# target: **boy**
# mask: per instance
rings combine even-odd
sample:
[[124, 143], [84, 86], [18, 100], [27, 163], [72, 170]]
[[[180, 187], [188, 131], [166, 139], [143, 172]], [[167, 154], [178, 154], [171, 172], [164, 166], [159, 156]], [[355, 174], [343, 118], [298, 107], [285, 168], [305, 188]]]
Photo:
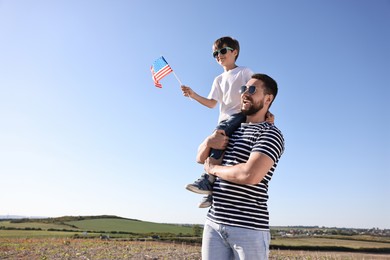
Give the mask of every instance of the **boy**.
[[[223, 68], [224, 72], [215, 78], [209, 94], [207, 98], [199, 95], [188, 86], [181, 86], [182, 91], [184, 96], [190, 97], [206, 107], [214, 108], [219, 101], [220, 105], [220, 110], [217, 129], [225, 131], [225, 135], [228, 136], [244, 122], [246, 118], [240, 111], [240, 105], [241, 99], [239, 91], [241, 87], [247, 83], [253, 74], [252, 70], [246, 67], [238, 66], [236, 64], [240, 49], [239, 42], [231, 37], [227, 36], [216, 40], [213, 45], [213, 56], [216, 60]], [[214, 181], [215, 177], [204, 173], [199, 179], [192, 184], [186, 185], [186, 189], [196, 193], [205, 194], [209, 195], [204, 197], [198, 207], [205, 208], [211, 205], [212, 195], [212, 185]], [[210, 157], [217, 159], [221, 157], [223, 150], [219, 150], [211, 149]], [[269, 115], [267, 120], [273, 123], [272, 115]]]

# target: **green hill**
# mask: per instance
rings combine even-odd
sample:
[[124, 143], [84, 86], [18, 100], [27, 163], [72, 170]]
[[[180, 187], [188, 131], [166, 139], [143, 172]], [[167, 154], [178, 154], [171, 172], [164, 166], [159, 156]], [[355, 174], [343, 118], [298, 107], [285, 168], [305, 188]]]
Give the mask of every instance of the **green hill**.
[[20, 230], [26, 229], [52, 231], [56, 231], [60, 230], [65, 231], [94, 232], [108, 233], [112, 232], [119, 233], [135, 233], [139, 234], [160, 233], [169, 233], [177, 235], [182, 234], [193, 234], [193, 229], [192, 225], [168, 224], [141, 221], [141, 220], [123, 218], [115, 216], [102, 215], [100, 216], [67, 216], [56, 218], [28, 219], [0, 220], [0, 228]]
[[85, 231], [91, 230], [98, 231], [109, 231], [139, 233], [157, 233], [190, 234], [192, 233], [192, 227], [188, 225], [163, 224], [159, 223], [148, 222], [136, 220], [127, 219], [103, 218], [96, 219], [89, 219], [73, 221], [67, 221], [66, 224], [70, 225], [75, 226], [79, 229]]

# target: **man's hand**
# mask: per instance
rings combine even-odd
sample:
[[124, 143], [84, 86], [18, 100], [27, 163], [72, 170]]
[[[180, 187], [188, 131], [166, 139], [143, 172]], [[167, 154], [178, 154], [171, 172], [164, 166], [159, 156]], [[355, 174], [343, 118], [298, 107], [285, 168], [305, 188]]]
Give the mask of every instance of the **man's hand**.
[[197, 159], [195, 160], [199, 163], [204, 164], [205, 160], [209, 157], [211, 149], [225, 150], [227, 146], [229, 139], [225, 134], [224, 130], [215, 130], [213, 134], [209, 136], [202, 142], [198, 148]]
[[214, 172], [214, 167], [217, 165], [221, 165], [223, 156], [222, 155], [220, 159], [218, 159], [218, 160], [211, 157], [209, 157], [205, 160], [204, 165], [204, 169], [206, 173], [211, 174], [213, 175], [215, 171]]

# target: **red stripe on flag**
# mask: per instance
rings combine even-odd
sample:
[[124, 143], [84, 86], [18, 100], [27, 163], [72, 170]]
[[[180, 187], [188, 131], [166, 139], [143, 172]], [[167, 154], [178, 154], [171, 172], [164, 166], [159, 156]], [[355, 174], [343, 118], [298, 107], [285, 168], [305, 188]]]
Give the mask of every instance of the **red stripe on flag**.
[[158, 81], [160, 80], [167, 75], [173, 71], [169, 65], [167, 65], [165, 66], [155, 74], [154, 73], [154, 78]]
[[161, 88], [162, 88], [162, 84], [159, 83], [155, 76], [153, 66], [151, 66], [151, 68], [152, 78], [156, 87]]
[[162, 56], [154, 62], [151, 67], [152, 78], [154, 82], [155, 86], [161, 88], [162, 86], [163, 85], [159, 83], [159, 81], [173, 71], [172, 69], [163, 57]]

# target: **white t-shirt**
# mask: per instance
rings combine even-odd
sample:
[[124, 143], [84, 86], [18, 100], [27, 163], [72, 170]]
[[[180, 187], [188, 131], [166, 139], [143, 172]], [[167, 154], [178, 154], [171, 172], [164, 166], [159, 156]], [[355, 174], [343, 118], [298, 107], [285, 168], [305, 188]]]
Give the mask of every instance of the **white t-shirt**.
[[241, 96], [239, 92], [241, 87], [246, 84], [254, 73], [248, 68], [239, 66], [231, 70], [226, 71], [221, 74], [215, 78], [212, 87], [208, 96], [209, 99], [214, 99], [220, 103], [220, 112], [218, 122], [227, 119], [231, 115], [237, 113], [241, 111]]

